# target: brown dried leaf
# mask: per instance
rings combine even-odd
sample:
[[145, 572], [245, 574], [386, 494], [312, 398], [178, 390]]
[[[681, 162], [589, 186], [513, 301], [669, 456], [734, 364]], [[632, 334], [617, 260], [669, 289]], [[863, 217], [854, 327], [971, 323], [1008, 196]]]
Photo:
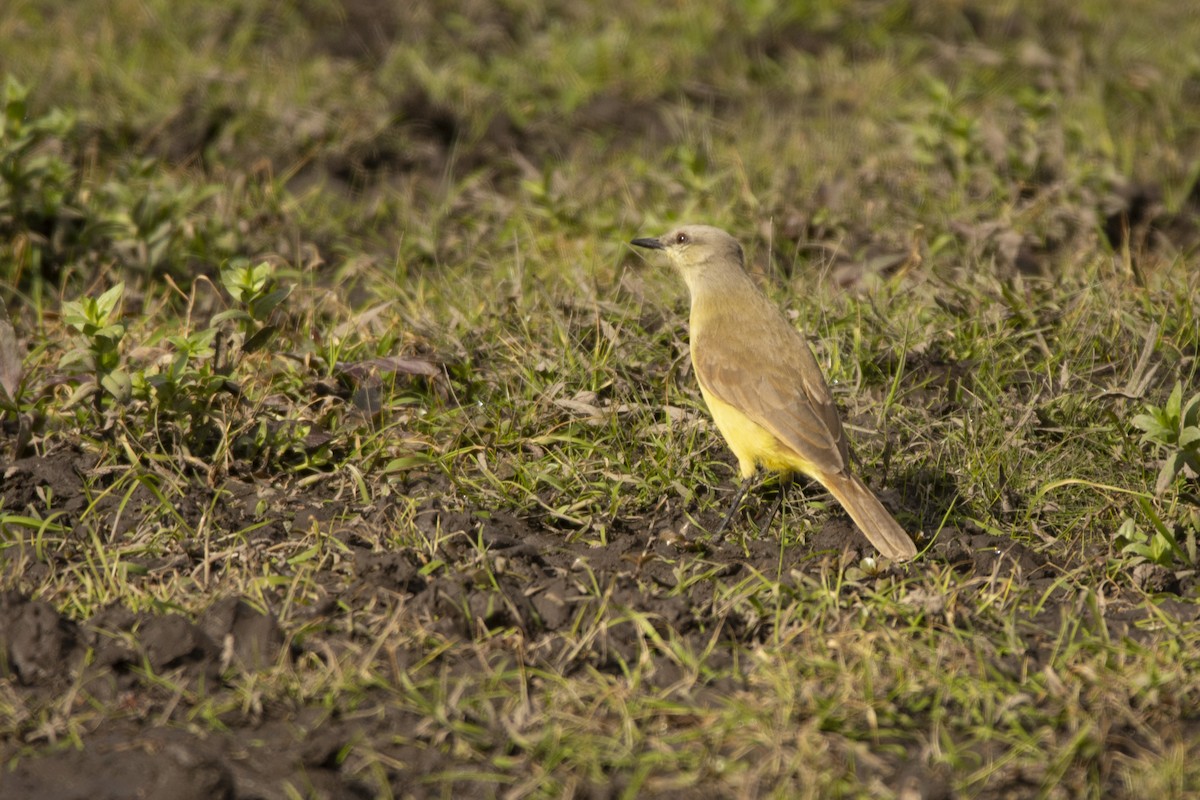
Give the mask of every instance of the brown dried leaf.
[[3, 391], [5, 399], [15, 402], [18, 387], [21, 381], [22, 373], [22, 365], [15, 330], [10, 321], [4, 301], [0, 299], [0, 391]]

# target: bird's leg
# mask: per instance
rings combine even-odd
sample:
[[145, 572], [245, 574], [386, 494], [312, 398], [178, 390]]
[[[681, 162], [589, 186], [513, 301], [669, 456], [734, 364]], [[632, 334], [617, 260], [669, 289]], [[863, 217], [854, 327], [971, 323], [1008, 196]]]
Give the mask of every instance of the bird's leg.
[[790, 473], [784, 473], [780, 478], [778, 493], [777, 497], [763, 521], [758, 525], [760, 534], [768, 531], [770, 526], [784, 501], [785, 497], [793, 482], [793, 475]]
[[743, 498], [753, 482], [755, 476], [752, 474], [743, 479], [725, 515], [713, 533], [719, 536], [729, 524], [740, 505]]

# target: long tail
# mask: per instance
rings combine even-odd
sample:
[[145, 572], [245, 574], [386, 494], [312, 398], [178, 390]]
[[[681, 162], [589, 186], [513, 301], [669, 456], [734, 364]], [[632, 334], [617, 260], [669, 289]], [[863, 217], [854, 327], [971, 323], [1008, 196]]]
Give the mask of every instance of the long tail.
[[883, 506], [872, 492], [857, 476], [847, 473], [823, 474], [815, 476], [845, 509], [869, 541], [884, 557], [897, 561], [905, 561], [913, 558], [917, 552], [913, 541], [899, 524]]

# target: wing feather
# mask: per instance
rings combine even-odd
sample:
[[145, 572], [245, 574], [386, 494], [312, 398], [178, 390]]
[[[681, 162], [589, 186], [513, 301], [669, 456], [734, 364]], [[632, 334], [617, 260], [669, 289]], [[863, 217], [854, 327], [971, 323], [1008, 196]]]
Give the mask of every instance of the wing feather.
[[[760, 294], [754, 298], [753, 313], [746, 314], [746, 303], [725, 304], [743, 311], [738, 319], [731, 319], [726, 311], [718, 311], [701, 325], [693, 324], [692, 360], [699, 381], [709, 393], [743, 412], [809, 463], [832, 472], [841, 472], [847, 464], [847, 447], [838, 412], [813, 353], [801, 334]], [[737, 334], [721, 336], [716, 331], [729, 331]]]

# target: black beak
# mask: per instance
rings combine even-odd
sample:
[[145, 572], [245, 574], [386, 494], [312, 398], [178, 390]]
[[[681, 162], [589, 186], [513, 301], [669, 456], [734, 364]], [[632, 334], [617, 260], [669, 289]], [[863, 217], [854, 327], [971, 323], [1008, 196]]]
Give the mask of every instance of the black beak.
[[631, 241], [632, 245], [645, 248], [657, 250], [662, 250], [666, 247], [656, 238], [638, 238]]

